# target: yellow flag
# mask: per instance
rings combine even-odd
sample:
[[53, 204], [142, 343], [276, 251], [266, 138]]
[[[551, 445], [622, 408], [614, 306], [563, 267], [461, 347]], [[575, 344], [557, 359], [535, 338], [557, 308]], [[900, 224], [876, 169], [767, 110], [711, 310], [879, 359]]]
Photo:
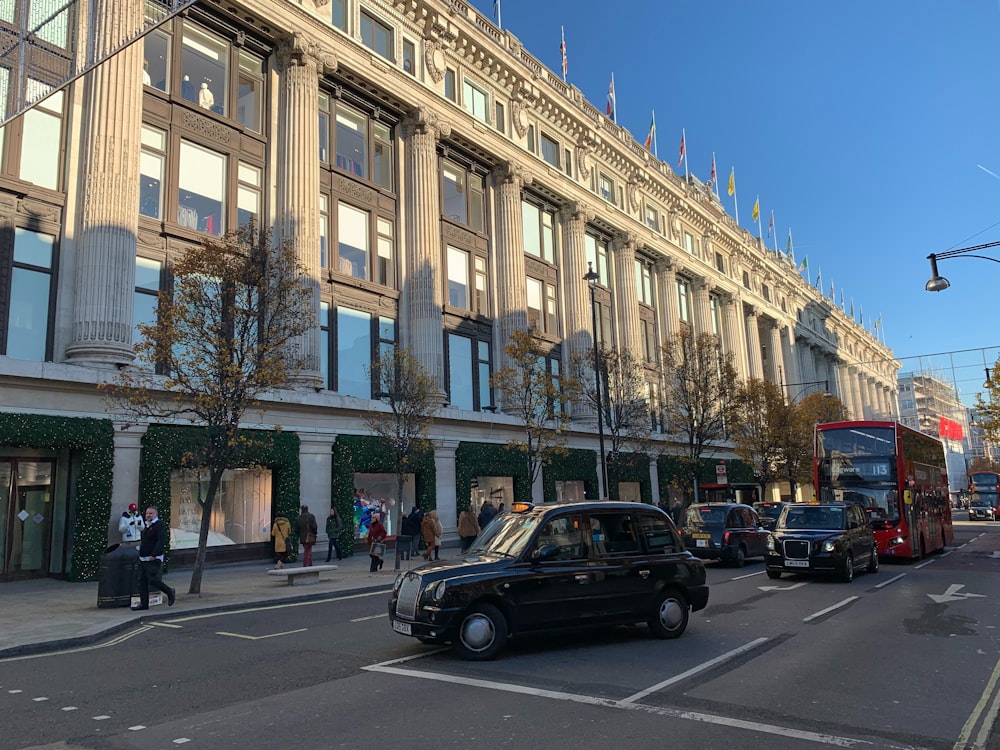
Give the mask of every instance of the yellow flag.
[[728, 183], [728, 190], [727, 188], [728, 195], [733, 196], [735, 192], [735, 172], [734, 168], [732, 168], [730, 177]]
[[759, 218], [759, 196], [755, 201], [752, 211], [752, 220], [756, 222]]

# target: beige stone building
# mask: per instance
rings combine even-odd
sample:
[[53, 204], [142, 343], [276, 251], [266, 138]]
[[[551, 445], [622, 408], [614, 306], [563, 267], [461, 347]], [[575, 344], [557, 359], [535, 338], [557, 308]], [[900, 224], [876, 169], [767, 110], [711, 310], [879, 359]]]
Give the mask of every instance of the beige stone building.
[[[450, 533], [466, 500], [515, 500], [516, 480], [485, 464], [473, 446], [501, 446], [518, 432], [489, 386], [511, 331], [531, 325], [551, 347], [546, 364], [557, 376], [592, 340], [590, 291], [582, 276], [592, 267], [600, 276], [595, 295], [600, 341], [641, 354], [654, 412], [659, 386], [657, 344], [684, 327], [716, 333], [743, 375], [785, 384], [790, 399], [824, 387], [841, 398], [855, 417], [895, 417], [897, 363], [891, 352], [797, 273], [790, 261], [735, 224], [707, 184], [680, 176], [543, 65], [510, 34], [460, 0], [303, 0], [302, 4], [239, 0], [198, 4], [3, 128], [0, 199], [0, 579], [29, 575], [93, 575], [94, 549], [117, 539], [117, 519], [130, 501], [169, 501], [174, 550], [190, 549], [203, 477], [179, 465], [144, 426], [124, 425], [109, 414], [95, 387], [132, 363], [135, 324], [153, 320], [156, 293], [170, 286], [172, 260], [192, 245], [256, 217], [293, 245], [313, 278], [318, 326], [304, 342], [310, 365], [297, 388], [277, 395], [251, 427], [296, 436], [297, 464], [273, 461], [273, 471], [233, 471], [210, 540], [222, 560], [266, 555], [276, 495], [310, 503], [319, 516], [342, 497], [341, 473], [353, 480], [358, 518], [384, 501], [433, 502]], [[365, 369], [385, 346], [412, 348], [437, 379], [446, 401], [433, 426], [435, 453], [426, 471], [410, 480], [406, 498], [393, 498], [383, 471], [350, 464], [350, 439], [366, 436], [362, 415], [377, 406]], [[530, 491], [538, 501], [594, 494], [594, 457], [586, 475], [555, 468]], [[611, 496], [656, 501], [666, 484], [663, 463], [651, 459], [644, 477], [611, 488]], [[596, 454], [596, 430], [591, 420], [578, 419], [570, 447]], [[144, 4], [123, 0], [113, 22], [139, 25]], [[724, 445], [715, 460], [734, 458]]]

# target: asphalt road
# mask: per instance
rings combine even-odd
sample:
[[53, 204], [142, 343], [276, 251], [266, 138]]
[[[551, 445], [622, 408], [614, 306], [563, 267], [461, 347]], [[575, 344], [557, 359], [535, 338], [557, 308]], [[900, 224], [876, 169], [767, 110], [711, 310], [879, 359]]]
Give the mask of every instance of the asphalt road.
[[692, 616], [687, 634], [675, 641], [652, 640], [644, 626], [527, 637], [512, 643], [495, 662], [472, 663], [390, 632], [382, 593], [235, 612], [163, 618], [104, 643], [78, 650], [0, 661], [0, 748], [209, 748], [220, 750], [295, 746], [333, 748], [424, 748], [661, 747], [794, 748], [827, 746], [869, 748], [1000, 748], [990, 733], [1000, 707], [1000, 647], [1000, 523], [957, 524], [957, 546], [917, 564], [883, 564], [878, 574], [858, 576], [852, 584], [790, 576], [768, 580], [758, 559], [739, 569], [709, 563], [709, 608]]

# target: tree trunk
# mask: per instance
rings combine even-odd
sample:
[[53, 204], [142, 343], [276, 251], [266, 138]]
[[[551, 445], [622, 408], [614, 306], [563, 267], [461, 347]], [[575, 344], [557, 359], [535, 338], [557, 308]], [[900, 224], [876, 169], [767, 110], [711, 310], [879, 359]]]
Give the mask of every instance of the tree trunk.
[[206, 497], [202, 505], [202, 514], [199, 532], [198, 547], [188, 593], [193, 594], [200, 594], [201, 585], [207, 550], [207, 540], [211, 525], [212, 510], [225, 468], [211, 467], [209, 485]]
[[390, 516], [394, 516], [395, 520], [392, 526], [396, 537], [394, 561], [394, 570], [400, 570], [401, 555], [400, 542], [401, 530], [403, 498], [404, 475], [401, 470], [397, 472], [396, 510], [394, 514], [391, 508], [389, 510]]

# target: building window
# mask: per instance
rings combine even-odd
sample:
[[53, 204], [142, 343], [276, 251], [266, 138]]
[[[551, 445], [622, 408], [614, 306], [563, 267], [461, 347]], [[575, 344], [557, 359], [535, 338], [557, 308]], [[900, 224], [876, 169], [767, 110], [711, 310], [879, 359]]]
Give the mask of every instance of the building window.
[[658, 385], [654, 383], [646, 382], [646, 398], [650, 416], [651, 431], [658, 433], [662, 431], [660, 416], [659, 394]]
[[533, 153], [535, 152], [535, 128], [533, 124], [529, 124], [527, 130], [527, 150]]
[[686, 252], [692, 255], [696, 255], [696, 245], [694, 237], [690, 232], [684, 232], [684, 248]]
[[544, 161], [556, 168], [560, 168], [560, 146], [558, 142], [542, 133], [540, 137], [541, 152], [541, 156]]
[[264, 69], [264, 64], [261, 58], [241, 50], [238, 57], [239, 68], [237, 98], [237, 121], [248, 129], [256, 133], [261, 133]]
[[463, 86], [463, 104], [465, 109], [476, 118], [483, 122], [488, 122], [488, 112], [489, 98], [486, 92], [466, 79]]
[[4, 330], [3, 353], [12, 358], [36, 361], [47, 361], [52, 287], [52, 273], [55, 257], [55, 236], [21, 228], [16, 228], [13, 233], [13, 247], [8, 256], [12, 262], [0, 262], [0, 268], [9, 267], [9, 278], [0, 280], [0, 288], [9, 289], [7, 300], [0, 299], [0, 311], [5, 312], [6, 324]]
[[638, 300], [642, 304], [653, 306], [652, 278], [652, 265], [647, 261], [636, 258], [635, 265], [635, 276]]
[[220, 115], [227, 116], [227, 100], [229, 77], [229, 48], [226, 42], [186, 22], [183, 27], [181, 58], [181, 96], [186, 100]]
[[262, 197], [262, 176], [263, 170], [240, 161], [238, 165], [237, 205], [237, 226], [244, 226], [253, 221], [259, 225], [260, 221]]
[[522, 220], [524, 249], [527, 254], [540, 258], [549, 263], [555, 263], [554, 210], [542, 208], [529, 201], [522, 200]]
[[610, 282], [608, 261], [609, 251], [609, 244], [607, 238], [600, 238], [588, 232], [585, 235], [585, 259], [590, 265], [599, 275], [598, 283], [606, 287], [610, 287]]
[[506, 134], [506, 123], [505, 108], [503, 104], [499, 102], [495, 102], [495, 126], [498, 132], [502, 134]]
[[445, 98], [453, 102], [457, 101], [456, 79], [457, 79], [456, 73], [452, 68], [447, 68], [445, 72], [444, 81], [444, 88]]
[[475, 307], [475, 311], [484, 316], [488, 314], [488, 285], [487, 262], [485, 257], [478, 255], [474, 259], [474, 276], [475, 294], [474, 299]]
[[337, 221], [338, 257], [336, 269], [341, 273], [364, 280], [369, 278], [368, 268], [369, 264], [369, 232], [370, 214], [343, 202], [339, 202]]
[[744, 271], [742, 275], [742, 280], [743, 286], [747, 289], [751, 289], [750, 278], [748, 272]]
[[761, 293], [764, 299], [769, 302], [771, 301], [771, 298], [769, 286], [766, 284], [762, 284]]
[[[372, 119], [363, 113], [340, 102], [335, 102], [326, 94], [319, 94], [319, 125], [320, 161], [330, 165], [330, 153], [335, 155], [333, 166], [348, 173], [357, 178], [368, 180], [387, 190], [393, 190], [393, 154], [392, 129], [387, 125]], [[331, 130], [331, 118], [336, 124]]]
[[461, 409], [479, 411], [493, 407], [489, 382], [491, 374], [490, 347], [488, 342], [455, 333], [449, 333], [447, 339], [448, 348], [449, 400], [450, 404]]
[[402, 46], [403, 57], [402, 58], [402, 66], [405, 73], [416, 76], [417, 72], [416, 67], [416, 48], [414, 42], [404, 38]]
[[655, 321], [645, 319], [641, 319], [641, 328], [643, 351], [643, 358], [646, 363], [655, 363], [657, 350], [656, 346]]
[[163, 202], [163, 185], [166, 161], [166, 132], [143, 124], [141, 136], [140, 173], [139, 214], [156, 219], [162, 218]]
[[223, 155], [181, 139], [180, 146], [178, 188], [178, 209], [177, 222], [180, 226], [199, 231], [215, 236], [221, 236], [226, 230], [227, 157]]
[[572, 161], [571, 152], [568, 148], [564, 152], [564, 158], [565, 172], [568, 176], [572, 177]]
[[394, 222], [382, 217], [377, 217], [376, 221], [377, 241], [377, 256], [375, 272], [375, 280], [378, 284], [395, 289], [396, 274], [395, 265]]
[[394, 62], [394, 50], [393, 29], [375, 18], [363, 9], [360, 14], [360, 28], [362, 44], [384, 58]]
[[527, 302], [527, 316], [529, 329], [539, 331], [544, 331], [543, 310], [543, 293], [544, 283], [536, 279], [529, 277], [526, 280]]
[[709, 299], [710, 313], [712, 332], [713, 334], [721, 339], [722, 330], [721, 313], [721, 308], [719, 298], [713, 295]]
[[715, 254], [715, 261], [716, 267], [718, 271], [724, 274], [726, 273], [725, 268], [725, 263], [723, 255], [717, 252]]
[[659, 232], [659, 211], [654, 207], [647, 205], [646, 208], [646, 225], [654, 231]]
[[448, 218], [471, 227], [481, 233], [484, 229], [484, 221], [485, 209], [483, 177], [449, 160], [442, 160], [443, 189], [443, 213]]
[[20, 167], [18, 173], [19, 179], [54, 191], [60, 188], [60, 176], [62, 169], [62, 131], [64, 100], [64, 95], [62, 91], [51, 95], [28, 110], [19, 118], [22, 128], [20, 144]]
[[337, 307], [337, 377], [336, 390], [343, 395], [371, 398], [371, 386], [369, 374], [372, 360], [372, 316], [368, 313], [346, 307]]
[[690, 286], [689, 282], [685, 279], [678, 277], [676, 281], [678, 312], [679, 319], [683, 322], [689, 324], [691, 323], [691, 319], [690, 300], [689, 296]]
[[614, 204], [616, 200], [616, 191], [614, 181], [609, 177], [600, 173], [598, 183], [599, 189], [598, 191], [602, 199], [610, 203]]
[[137, 257], [135, 271], [135, 290], [133, 304], [133, 333], [132, 340], [133, 344], [139, 343], [142, 338], [138, 330], [139, 324], [150, 325], [155, 325], [157, 318], [158, 294], [161, 288], [163, 272], [163, 264], [159, 261], [141, 257]]
[[[390, 218], [357, 207], [342, 201], [337, 201], [336, 227], [331, 231], [328, 225], [331, 219], [328, 207], [331, 201], [326, 194], [320, 194], [320, 258], [322, 267], [355, 279], [375, 282], [385, 287], [396, 288], [395, 240], [394, 223]], [[329, 258], [329, 238], [336, 237], [337, 253], [335, 258]], [[372, 255], [373, 236], [377, 254]]]
[[346, 5], [346, 0], [331, 0], [331, 24], [335, 27], [345, 31], [347, 30]]
[[142, 41], [144, 53], [143, 74], [144, 85], [150, 86], [164, 92], [169, 90], [171, 35], [162, 29], [156, 29], [144, 37]]
[[596, 301], [597, 312], [598, 336], [598, 345], [610, 349], [614, 346], [613, 341], [612, 310], [609, 303], [602, 301]]
[[447, 264], [448, 304], [454, 307], [467, 310], [471, 308], [469, 290], [469, 253], [450, 246], [447, 249]]

